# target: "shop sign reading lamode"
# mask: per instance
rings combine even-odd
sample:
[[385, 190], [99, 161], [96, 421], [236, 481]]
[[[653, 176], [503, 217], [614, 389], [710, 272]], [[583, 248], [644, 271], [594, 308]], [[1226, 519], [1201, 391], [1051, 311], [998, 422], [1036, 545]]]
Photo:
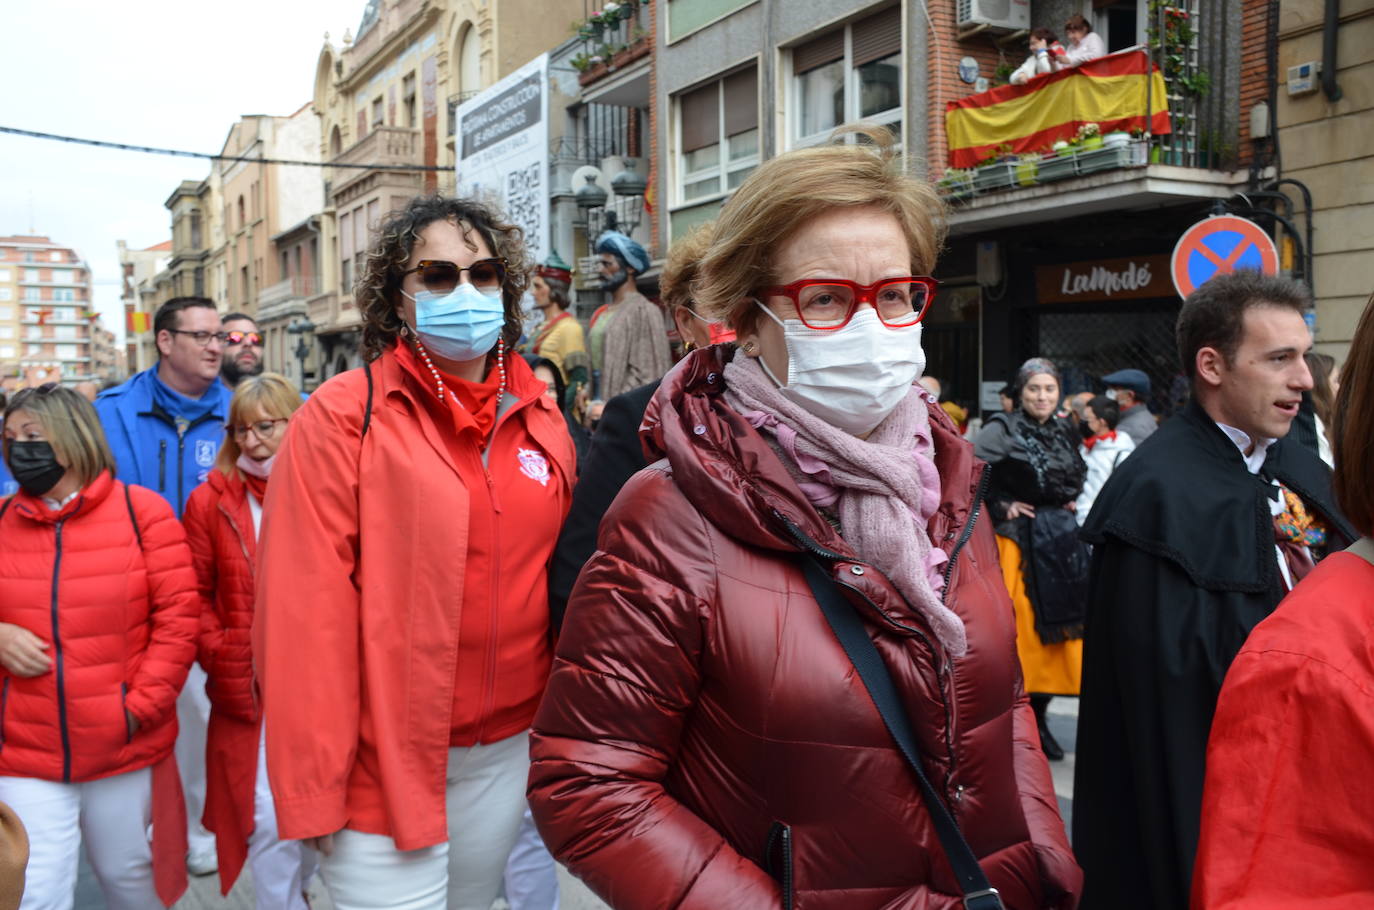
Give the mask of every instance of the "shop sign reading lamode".
[[1037, 299], [1038, 303], [1065, 303], [1096, 302], [1148, 298], [1170, 297], [1174, 293], [1169, 271], [1169, 257], [1161, 254], [1043, 266], [1036, 267]]

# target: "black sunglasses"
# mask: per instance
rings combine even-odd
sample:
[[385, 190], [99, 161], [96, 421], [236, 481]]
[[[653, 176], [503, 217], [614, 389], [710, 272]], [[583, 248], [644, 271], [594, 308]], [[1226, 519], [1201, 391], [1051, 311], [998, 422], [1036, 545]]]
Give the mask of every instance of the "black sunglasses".
[[487, 289], [503, 286], [507, 272], [505, 260], [500, 258], [488, 258], [479, 260], [466, 267], [461, 267], [448, 260], [421, 260], [417, 266], [400, 273], [400, 278], [412, 273], [417, 273], [426, 290], [438, 292], [449, 292], [459, 284], [463, 272], [468, 272], [468, 281], [478, 289]]

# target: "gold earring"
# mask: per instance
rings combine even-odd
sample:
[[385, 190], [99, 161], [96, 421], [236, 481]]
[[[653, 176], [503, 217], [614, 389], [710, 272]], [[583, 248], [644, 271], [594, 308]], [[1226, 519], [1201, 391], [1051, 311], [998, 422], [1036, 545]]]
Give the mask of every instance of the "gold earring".
[[743, 344], [742, 349], [745, 354], [750, 355], [754, 352], [756, 345], [754, 341], [748, 341]]

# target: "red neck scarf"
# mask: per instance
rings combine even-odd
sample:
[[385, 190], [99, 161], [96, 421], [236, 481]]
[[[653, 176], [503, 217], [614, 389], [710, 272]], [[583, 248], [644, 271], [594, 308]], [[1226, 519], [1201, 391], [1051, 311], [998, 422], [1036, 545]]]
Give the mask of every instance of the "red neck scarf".
[[1117, 435], [1116, 430], [1110, 430], [1105, 433], [1090, 437], [1084, 440], [1084, 448], [1090, 451], [1097, 442], [1104, 440], [1116, 441]]

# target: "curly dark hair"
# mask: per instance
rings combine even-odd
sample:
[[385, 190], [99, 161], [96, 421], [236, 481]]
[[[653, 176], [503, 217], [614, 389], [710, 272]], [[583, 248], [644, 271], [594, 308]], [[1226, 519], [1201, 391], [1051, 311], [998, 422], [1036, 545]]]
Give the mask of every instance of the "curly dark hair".
[[470, 233], [476, 231], [494, 255], [507, 261], [507, 275], [502, 291], [505, 319], [502, 335], [509, 350], [513, 350], [522, 332], [521, 299], [527, 288], [532, 265], [527, 253], [522, 228], [507, 222], [498, 209], [477, 200], [430, 195], [413, 198], [403, 209], [389, 213], [378, 226], [363, 272], [354, 290], [356, 303], [363, 322], [361, 349], [364, 360], [375, 360], [402, 332], [403, 324], [397, 312], [397, 298], [402, 273], [423, 230], [437, 221], [453, 221], [461, 227], [470, 249], [477, 247]]

